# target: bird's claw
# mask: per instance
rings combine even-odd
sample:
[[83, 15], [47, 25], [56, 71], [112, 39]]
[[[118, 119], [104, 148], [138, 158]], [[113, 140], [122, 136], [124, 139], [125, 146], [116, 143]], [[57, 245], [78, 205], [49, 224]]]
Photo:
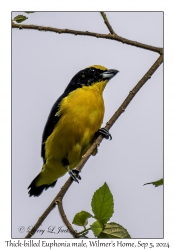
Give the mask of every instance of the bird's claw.
[[99, 134], [102, 135], [105, 139], [109, 139], [112, 140], [112, 137], [108, 130], [105, 128], [101, 128], [97, 130], [99, 131], [96, 132], [97, 137]]
[[76, 169], [72, 169], [74, 170], [69, 170], [68, 172], [70, 176], [75, 182], [79, 183], [78, 179], [81, 180], [81, 176], [79, 174], [80, 171]]
[[81, 180], [81, 176], [78, 174], [82, 171], [75, 169], [77, 168], [73, 169], [72, 170], [72, 171], [76, 177], [80, 180]]

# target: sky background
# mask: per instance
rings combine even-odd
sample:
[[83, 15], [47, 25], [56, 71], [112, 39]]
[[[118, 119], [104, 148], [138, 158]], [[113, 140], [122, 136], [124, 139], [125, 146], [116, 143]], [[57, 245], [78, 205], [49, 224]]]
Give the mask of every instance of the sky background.
[[[160, 54], [120, 43], [115, 41], [85, 36], [78, 36], [67, 34], [57, 34], [49, 32], [41, 32], [34, 30], [24, 30], [12, 29], [12, 238], [23, 238], [27, 233], [27, 228], [34, 224], [57, 194], [68, 178], [68, 174], [58, 180], [56, 186], [45, 191], [37, 198], [28, 196], [27, 188], [33, 179], [40, 171], [42, 167], [42, 160], [40, 156], [41, 140], [43, 129], [51, 108], [55, 101], [60, 96], [71, 79], [78, 71], [91, 65], [98, 64], [121, 71], [108, 84], [104, 91], [105, 113], [103, 127], [118, 108], [132, 89], [158, 58]], [[91, 213], [91, 199], [94, 192], [106, 182], [114, 196], [114, 213], [110, 221], [120, 224], [127, 229], [132, 238], [163, 238], [163, 186], [156, 188], [151, 185], [143, 186], [144, 183], [155, 181], [163, 177], [163, 65], [161, 65], [151, 78], [141, 89], [111, 129], [112, 141], [103, 140], [97, 155], [90, 158], [84, 167], [81, 174], [82, 180], [79, 184], [73, 183], [65, 196], [63, 203], [68, 220], [72, 222], [74, 215], [78, 212], [85, 210]], [[114, 30], [118, 35], [128, 39], [163, 48], [163, 12], [107, 12], [107, 17]], [[109, 32], [99, 12], [37, 12], [29, 15], [24, 24], [31, 24], [108, 34]], [[66, 227], [62, 221], [56, 207], [41, 225], [39, 230], [45, 230], [43, 234], [37, 232], [32, 238], [72, 238], [71, 234], [64, 232], [57, 234], [47, 232], [49, 227], [55, 227], [55, 232], [60, 227], [66, 231]], [[25, 13], [17, 12], [12, 13], [12, 17]], [[81, 227], [72, 226], [79, 231], [83, 231]], [[20, 226], [25, 228], [23, 234], [19, 230]]]

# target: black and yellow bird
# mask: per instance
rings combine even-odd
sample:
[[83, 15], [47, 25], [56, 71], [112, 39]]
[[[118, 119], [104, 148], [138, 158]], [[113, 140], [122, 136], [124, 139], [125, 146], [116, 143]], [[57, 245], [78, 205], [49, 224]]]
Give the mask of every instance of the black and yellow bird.
[[107, 139], [111, 137], [108, 131], [104, 128], [100, 128], [103, 121], [104, 113], [104, 102], [102, 94], [107, 82], [118, 73], [118, 70], [110, 69], [97, 65], [95, 65], [84, 69], [77, 73], [72, 79], [66, 88], [64, 92], [58, 99], [53, 106], [51, 110], [43, 132], [42, 140], [41, 153], [43, 160], [43, 166], [41, 171], [31, 183], [28, 188], [29, 190], [29, 196], [39, 196], [44, 189], [55, 186], [57, 179], [62, 176], [67, 172], [69, 173], [74, 180], [78, 182], [78, 179], [81, 179], [76, 169], [74, 169], [91, 145], [98, 134], [102, 134]]

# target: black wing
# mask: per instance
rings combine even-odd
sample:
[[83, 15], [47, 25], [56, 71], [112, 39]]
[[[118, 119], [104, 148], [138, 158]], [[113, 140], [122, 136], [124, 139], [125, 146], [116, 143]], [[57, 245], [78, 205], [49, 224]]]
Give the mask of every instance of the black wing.
[[42, 157], [45, 164], [45, 142], [47, 139], [51, 134], [55, 126], [59, 120], [60, 118], [60, 116], [56, 116], [56, 112], [57, 113], [59, 109], [59, 105], [61, 101], [64, 97], [64, 94], [60, 96], [54, 104], [51, 110], [45, 126], [44, 129], [42, 137], [41, 154]]

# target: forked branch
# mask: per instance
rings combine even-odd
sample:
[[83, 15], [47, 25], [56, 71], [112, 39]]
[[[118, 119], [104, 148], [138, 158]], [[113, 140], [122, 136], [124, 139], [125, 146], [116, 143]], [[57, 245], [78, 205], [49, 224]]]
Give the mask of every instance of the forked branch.
[[103, 16], [104, 21], [110, 32], [110, 34], [103, 34], [86, 31], [82, 31], [66, 29], [61, 29], [50, 27], [41, 26], [35, 25], [21, 24], [17, 24], [13, 22], [12, 23], [12, 28], [25, 29], [31, 29], [41, 31], [48, 31], [60, 34], [67, 34], [80, 35], [91, 36], [93, 37], [106, 39], [113, 40], [126, 44], [130, 45], [144, 49], [159, 53], [159, 54], [163, 54], [163, 49], [161, 48], [145, 44], [130, 40], [117, 35], [113, 30], [104, 12], [101, 12], [102, 18]]

